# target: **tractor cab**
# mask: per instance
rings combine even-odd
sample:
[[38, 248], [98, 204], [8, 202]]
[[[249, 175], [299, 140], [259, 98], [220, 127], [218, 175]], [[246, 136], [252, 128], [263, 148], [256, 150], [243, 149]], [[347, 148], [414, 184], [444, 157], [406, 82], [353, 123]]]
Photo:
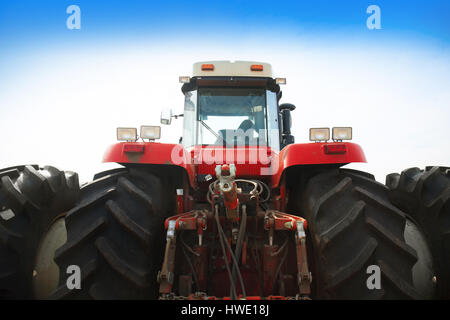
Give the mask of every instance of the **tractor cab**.
[[[277, 152], [283, 144], [282, 139], [283, 135], [278, 101], [281, 97], [280, 84], [286, 83], [285, 79], [273, 79], [271, 65], [266, 63], [239, 61], [234, 62], [222, 61], [214, 61], [210, 62], [201, 62], [194, 64], [192, 77], [180, 77], [180, 82], [183, 83], [182, 90], [185, 97], [184, 108], [184, 119], [182, 145], [186, 148], [196, 146], [247, 147], [251, 146], [268, 147]], [[167, 119], [162, 119], [162, 123], [168, 123]], [[290, 131], [287, 126], [286, 131]]]

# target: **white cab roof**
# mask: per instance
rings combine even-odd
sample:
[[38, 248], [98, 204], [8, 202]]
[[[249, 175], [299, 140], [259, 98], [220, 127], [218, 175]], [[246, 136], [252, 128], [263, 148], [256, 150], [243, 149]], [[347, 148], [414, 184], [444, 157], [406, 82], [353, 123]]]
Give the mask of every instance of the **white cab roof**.
[[[229, 76], [252, 77], [268, 77], [272, 78], [272, 68], [270, 64], [266, 63], [251, 61], [206, 61], [194, 63], [193, 68], [193, 77], [218, 76]], [[253, 65], [262, 66], [263, 71], [255, 71], [251, 70]], [[202, 65], [213, 65], [213, 70], [202, 70]]]

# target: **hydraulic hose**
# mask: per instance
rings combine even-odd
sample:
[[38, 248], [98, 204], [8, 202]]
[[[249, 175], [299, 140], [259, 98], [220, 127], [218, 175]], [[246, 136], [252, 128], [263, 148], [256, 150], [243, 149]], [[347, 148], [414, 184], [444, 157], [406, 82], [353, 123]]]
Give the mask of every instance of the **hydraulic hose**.
[[[200, 290], [198, 279], [196, 274], [195, 269], [189, 256], [187, 252], [186, 253], [186, 248], [188, 248], [190, 249], [184, 241], [182, 237], [182, 235], [180, 238], [182, 242], [183, 245], [182, 250], [186, 260], [187, 261], [192, 273], [195, 286], [197, 291]], [[192, 252], [194, 253], [193, 250]]]
[[[244, 284], [242, 276], [239, 269], [238, 263], [234, 254], [228, 242], [223, 240], [227, 237], [226, 236], [224, 232], [220, 223], [218, 212], [218, 207], [216, 207], [215, 213], [215, 217], [217, 225], [222, 248], [224, 256], [224, 259], [226, 263], [227, 270], [229, 274], [229, 279], [232, 286], [235, 290], [235, 286], [232, 280], [232, 276], [228, 263], [225, 249], [223, 245], [224, 244], [225, 244], [230, 253], [231, 258], [234, 264], [238, 269], [238, 270], [237, 274], [241, 285], [243, 298], [246, 298], [246, 293]], [[234, 291], [235, 297], [236, 299], [236, 291]]]
[[286, 246], [288, 239], [286, 239], [285, 242], [280, 249], [273, 255], [277, 255], [282, 251], [280, 250], [284, 250], [283, 256], [282, 257], [277, 267], [276, 272], [274, 278], [272, 287], [273, 293], [275, 293], [274, 290], [276, 286], [277, 282], [277, 278], [278, 278], [282, 267], [287, 257], [288, 252], [288, 248]]
[[[259, 197], [261, 196], [265, 189], [267, 190], [267, 194], [265, 198], [260, 200], [260, 203], [264, 203], [267, 202], [270, 198], [270, 189], [267, 184], [261, 181], [257, 180], [235, 179], [235, 183], [239, 184], [241, 183], [245, 183], [253, 185], [257, 195]], [[217, 180], [209, 184], [206, 200], [211, 204], [211, 195], [215, 193], [214, 192], [215, 188], [219, 181]]]
[[218, 229], [219, 239], [220, 244], [222, 249], [224, 262], [228, 273], [231, 285], [230, 298], [232, 299], [236, 299], [237, 294], [236, 293], [235, 285], [234, 284], [231, 280], [232, 280], [232, 275], [230, 269], [230, 268], [227, 257], [226, 250], [224, 245], [224, 241], [222, 233], [223, 232], [221, 227], [219, 218], [218, 213], [218, 208], [216, 205], [215, 210], [215, 218]]
[[[246, 205], [242, 205], [242, 213], [240, 226], [235, 251], [235, 256], [239, 263], [239, 258], [241, 254], [244, 238], [245, 234], [247, 217], [246, 210]], [[240, 272], [239, 265], [234, 264], [233, 266], [232, 275], [232, 282], [235, 283], [236, 281], [236, 272]], [[245, 297], [245, 290], [246, 289], [242, 288], [243, 294]]]

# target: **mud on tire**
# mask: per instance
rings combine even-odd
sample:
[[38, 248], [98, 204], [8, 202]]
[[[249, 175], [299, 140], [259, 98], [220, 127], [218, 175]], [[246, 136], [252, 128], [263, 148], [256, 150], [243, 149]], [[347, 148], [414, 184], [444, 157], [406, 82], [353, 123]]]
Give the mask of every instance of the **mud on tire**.
[[386, 185], [390, 188], [389, 197], [396, 206], [412, 217], [423, 231], [428, 239], [433, 255], [434, 264], [437, 274], [437, 284], [438, 298], [450, 299], [450, 185], [450, 168], [438, 167], [428, 167], [423, 170], [416, 168], [411, 168], [404, 170], [401, 174], [395, 173], [387, 175], [386, 180]]
[[[53, 299], [156, 299], [156, 275], [162, 261], [164, 245], [164, 218], [169, 215], [169, 202], [171, 193], [164, 185], [159, 177], [146, 171], [134, 169], [114, 170], [106, 175], [99, 174], [96, 180], [82, 188], [82, 201], [66, 216], [67, 243], [57, 250], [55, 259], [61, 271], [60, 285], [53, 295]], [[78, 265], [81, 270], [81, 290], [69, 290], [66, 285], [68, 275], [65, 271], [69, 265]]]
[[[388, 202], [387, 187], [375, 181], [371, 175], [353, 170], [335, 169], [317, 175], [310, 179], [305, 189], [295, 196], [298, 209], [308, 222], [309, 241], [312, 248], [311, 252], [313, 276], [313, 298], [326, 299], [399, 299], [422, 298], [413, 285], [412, 269], [417, 260], [416, 251], [406, 243], [404, 238], [405, 222], [405, 214]], [[371, 265], [380, 266], [381, 278], [381, 289], [369, 290], [367, 286], [368, 273], [366, 268]]]
[[39, 243], [43, 235], [57, 216], [72, 208], [78, 199], [79, 195], [79, 187], [78, 174], [71, 172], [64, 172], [50, 166], [40, 167], [36, 165], [27, 165], [8, 168], [0, 170], [0, 299], [33, 299], [33, 288], [32, 284], [33, 270]]

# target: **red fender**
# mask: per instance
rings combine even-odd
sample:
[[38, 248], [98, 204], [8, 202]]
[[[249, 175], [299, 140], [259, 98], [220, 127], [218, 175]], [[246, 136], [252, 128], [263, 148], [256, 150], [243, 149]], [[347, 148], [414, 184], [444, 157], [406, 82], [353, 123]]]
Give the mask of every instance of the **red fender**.
[[338, 164], [344, 164], [358, 162], [366, 162], [366, 158], [362, 149], [358, 144], [347, 142], [333, 142], [331, 143], [315, 143], [291, 144], [282, 149], [278, 156], [278, 167], [272, 178], [272, 186], [276, 187], [279, 183], [284, 170], [290, 167], [300, 165]]
[[[122, 142], [110, 146], [105, 153], [103, 162], [150, 164], [171, 165], [182, 167], [186, 170], [191, 186], [195, 187], [197, 183], [194, 170], [195, 161], [201, 152], [203, 161], [198, 165], [198, 174], [210, 174], [215, 177], [214, 169], [216, 164], [236, 163], [238, 177], [245, 176], [251, 178], [257, 178], [263, 175], [271, 175], [271, 187], [278, 186], [283, 173], [287, 168], [298, 165], [333, 164], [345, 164], [355, 162], [366, 162], [365, 156], [360, 146], [356, 144], [347, 142], [331, 143], [316, 143], [294, 144], [288, 145], [278, 154], [266, 147], [259, 147], [263, 153], [272, 158], [269, 163], [258, 158], [256, 163], [249, 163], [250, 155], [255, 154], [254, 150], [258, 150], [258, 147], [238, 147], [232, 150], [216, 146], [203, 147], [198, 146], [185, 150], [182, 145], [151, 142]], [[238, 154], [242, 154], [245, 164], [234, 161], [227, 161], [227, 152], [234, 154], [233, 159], [239, 159]], [[218, 153], [224, 156], [216, 158]]]
[[129, 163], [144, 164], [149, 164], [172, 165], [181, 167], [186, 170], [191, 186], [196, 186], [195, 177], [193, 164], [191, 162], [191, 158], [190, 153], [186, 152], [182, 146], [178, 144], [169, 144], [154, 142], [122, 142], [111, 145], [106, 151], [103, 158], [103, 162]]

